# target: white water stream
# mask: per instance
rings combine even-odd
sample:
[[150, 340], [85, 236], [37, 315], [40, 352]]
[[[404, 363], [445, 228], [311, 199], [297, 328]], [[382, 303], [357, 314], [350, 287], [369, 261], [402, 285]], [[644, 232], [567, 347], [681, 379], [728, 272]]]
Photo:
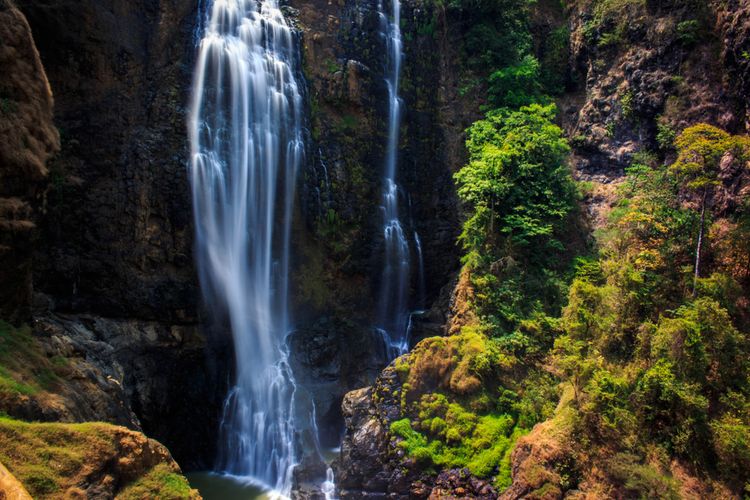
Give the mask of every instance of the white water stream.
[[207, 23], [201, 37], [195, 74], [189, 128], [191, 151], [190, 174], [192, 187], [196, 230], [196, 249], [202, 289], [208, 309], [228, 318], [234, 341], [236, 383], [226, 399], [220, 432], [222, 440], [217, 468], [221, 472], [256, 479], [285, 497], [291, 492], [292, 472], [297, 460], [293, 425], [295, 384], [287, 360], [285, 340], [290, 324], [288, 305], [290, 234], [296, 175], [303, 157], [303, 102], [296, 78], [299, 65], [298, 43], [275, 0], [214, 0], [206, 17]]

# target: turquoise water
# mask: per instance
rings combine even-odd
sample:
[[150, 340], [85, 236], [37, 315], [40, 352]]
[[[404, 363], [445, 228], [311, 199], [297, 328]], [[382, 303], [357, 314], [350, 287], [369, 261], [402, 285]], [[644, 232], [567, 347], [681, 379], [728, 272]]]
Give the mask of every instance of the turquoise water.
[[186, 474], [192, 488], [197, 489], [205, 500], [268, 500], [267, 491], [257, 485], [232, 476], [222, 475], [209, 472], [195, 472]]

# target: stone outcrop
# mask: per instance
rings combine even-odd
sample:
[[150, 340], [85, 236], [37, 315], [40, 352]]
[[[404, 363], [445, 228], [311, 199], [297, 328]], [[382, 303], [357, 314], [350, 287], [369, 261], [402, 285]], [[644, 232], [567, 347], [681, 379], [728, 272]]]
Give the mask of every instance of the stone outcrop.
[[669, 134], [699, 122], [706, 122], [734, 133], [746, 130], [748, 119], [746, 76], [749, 64], [739, 55], [747, 49], [748, 9], [739, 2], [703, 2], [694, 5], [671, 1], [625, 2], [616, 14], [595, 18], [591, 1], [572, 2], [568, 10], [570, 34], [570, 90], [561, 100], [563, 124], [574, 148], [573, 165], [582, 179], [607, 183], [622, 176], [636, 153], [645, 151], [669, 153], [669, 146], [664, 142]]
[[[339, 4], [314, 0], [293, 2], [295, 19], [302, 33], [304, 64], [310, 104], [311, 145], [301, 191], [304, 226], [297, 229], [305, 238], [298, 251], [299, 271], [306, 279], [298, 280], [298, 310], [314, 318], [332, 313], [348, 318], [372, 320], [382, 268], [382, 215], [380, 210], [387, 124], [387, 90], [385, 82], [384, 40], [381, 34], [376, 2], [372, 0], [348, 0]], [[456, 114], [455, 96], [458, 88], [458, 66], [456, 52], [450, 49], [452, 40], [418, 32], [419, 27], [433, 19], [433, 6], [417, 1], [402, 3], [402, 21], [405, 41], [401, 96], [404, 103], [399, 150], [398, 181], [402, 189], [400, 212], [410, 239], [415, 231], [421, 236], [424, 261], [424, 282], [428, 301], [432, 301], [458, 263], [455, 239], [458, 229], [455, 194], [451, 175], [463, 162], [463, 130], [470, 122], [467, 115]], [[412, 272], [415, 303], [420, 293], [417, 255], [413, 247]]]
[[31, 313], [32, 281], [32, 255], [36, 234], [36, 210], [41, 204], [48, 172], [46, 163], [59, 148], [59, 135], [53, 123], [53, 100], [51, 91], [28, 24], [23, 15], [10, 0], [1, 0], [0, 5], [0, 65], [3, 69], [0, 75], [0, 173], [0, 284], [0, 317], [16, 321], [28, 320]]
[[[0, 84], [0, 127], [5, 127], [6, 103], [11, 117], [24, 116], [32, 126], [20, 121], [0, 146], [0, 156], [17, 155], [0, 162], [1, 188], [0, 211], [0, 254], [4, 284], [0, 306], [17, 308], [16, 297], [23, 299], [24, 321], [30, 320], [32, 255], [34, 260], [34, 287], [37, 291], [35, 334], [49, 356], [70, 361], [62, 385], [42, 398], [25, 397], [2, 402], [12, 413], [26, 418], [67, 421], [104, 420], [143, 430], [166, 443], [183, 465], [205, 467], [212, 463], [230, 353], [225, 330], [220, 326], [200, 330], [199, 289], [192, 256], [192, 213], [187, 171], [186, 106], [191, 85], [198, 3], [172, 0], [163, 2], [87, 1], [15, 2], [19, 10], [7, 8], [4, 0], [0, 14], [14, 21], [0, 23], [4, 34], [20, 30], [22, 42], [3, 45], [0, 57], [7, 57], [11, 72], [25, 93], [5, 95], [6, 84]], [[52, 123], [52, 93], [55, 97], [54, 123], [61, 131], [61, 142]], [[14, 242], [9, 252], [6, 240]], [[0, 317], [10, 317], [2, 308]]]
[[0, 497], [4, 500], [32, 500], [32, 498], [24, 487], [7, 469], [1, 462], [0, 464]]
[[111, 395], [107, 400], [97, 396], [97, 391], [72, 392], [80, 408], [97, 410], [99, 406], [111, 409], [97, 413], [72, 414], [66, 418], [49, 419], [72, 421], [100, 420], [118, 423], [140, 430], [168, 445], [173, 455], [186, 467], [205, 468], [212, 464], [216, 451], [216, 430], [219, 424], [221, 406], [226, 389], [226, 369], [220, 362], [227, 357], [227, 352], [208, 345], [200, 328], [194, 325], [167, 325], [154, 321], [117, 320], [85, 315], [49, 315], [36, 320], [35, 329], [49, 356], [63, 356], [78, 373], [68, 377], [76, 383], [90, 379]]
[[338, 447], [344, 423], [341, 414], [341, 406], [344, 395], [350, 391], [371, 384], [388, 361], [388, 357], [382, 333], [376, 329], [338, 320], [325, 318], [308, 327], [296, 330], [289, 335], [288, 342], [290, 349], [290, 364], [294, 372], [296, 382], [310, 397], [314, 405], [321, 445], [330, 448]]
[[[200, 495], [189, 487], [178, 466], [164, 446], [138, 432], [107, 424], [53, 424], [25, 423], [3, 419], [0, 423], [0, 441], [5, 465], [15, 478], [26, 486], [35, 498], [99, 498], [103, 499], [168, 498], [184, 498], [199, 499]], [[7, 482], [0, 478], [2, 487]]]

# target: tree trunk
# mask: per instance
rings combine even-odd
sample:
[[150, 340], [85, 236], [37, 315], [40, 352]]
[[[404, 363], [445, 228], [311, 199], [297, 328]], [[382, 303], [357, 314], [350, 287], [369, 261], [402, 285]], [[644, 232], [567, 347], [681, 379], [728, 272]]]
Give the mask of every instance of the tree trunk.
[[708, 188], [704, 188], [701, 207], [700, 224], [695, 256], [694, 277], [692, 296], [695, 297], [697, 293], [697, 285], [700, 274], [700, 263], [703, 240], [705, 221], [705, 215], [707, 202]]

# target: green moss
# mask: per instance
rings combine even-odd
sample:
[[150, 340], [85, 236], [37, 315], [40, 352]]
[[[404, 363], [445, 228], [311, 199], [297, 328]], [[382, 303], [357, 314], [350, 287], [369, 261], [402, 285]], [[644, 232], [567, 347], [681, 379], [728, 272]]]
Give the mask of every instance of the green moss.
[[623, 116], [627, 120], [633, 119], [634, 114], [633, 103], [634, 95], [632, 91], [629, 90], [624, 93], [620, 99], [620, 104]]
[[391, 427], [391, 433], [403, 439], [398, 445], [419, 464], [431, 471], [450, 468], [468, 468], [473, 475], [484, 478], [496, 476], [496, 484], [510, 484], [510, 453], [516, 441], [526, 431], [516, 428], [513, 416], [502, 414], [489, 414], [479, 415], [466, 408], [462, 404], [450, 401], [444, 394], [431, 394], [423, 397], [417, 406], [417, 417], [413, 421], [407, 418], [394, 422]]
[[0, 460], [29, 491], [34, 498], [59, 498], [58, 492], [64, 491], [71, 486], [70, 479], [82, 470], [86, 456], [98, 456], [102, 450], [111, 450], [114, 445], [112, 436], [106, 434], [106, 424], [57, 424], [26, 423], [0, 416]]
[[344, 114], [338, 121], [335, 125], [335, 131], [339, 134], [348, 134], [352, 132], [357, 128], [359, 124], [359, 120], [356, 116], [349, 114]]
[[176, 499], [191, 498], [192, 491], [188, 482], [185, 477], [172, 471], [167, 464], [159, 464], [153, 468], [143, 477], [127, 486], [124, 490], [117, 495], [117, 500], [138, 500], [146, 498], [153, 498]]

